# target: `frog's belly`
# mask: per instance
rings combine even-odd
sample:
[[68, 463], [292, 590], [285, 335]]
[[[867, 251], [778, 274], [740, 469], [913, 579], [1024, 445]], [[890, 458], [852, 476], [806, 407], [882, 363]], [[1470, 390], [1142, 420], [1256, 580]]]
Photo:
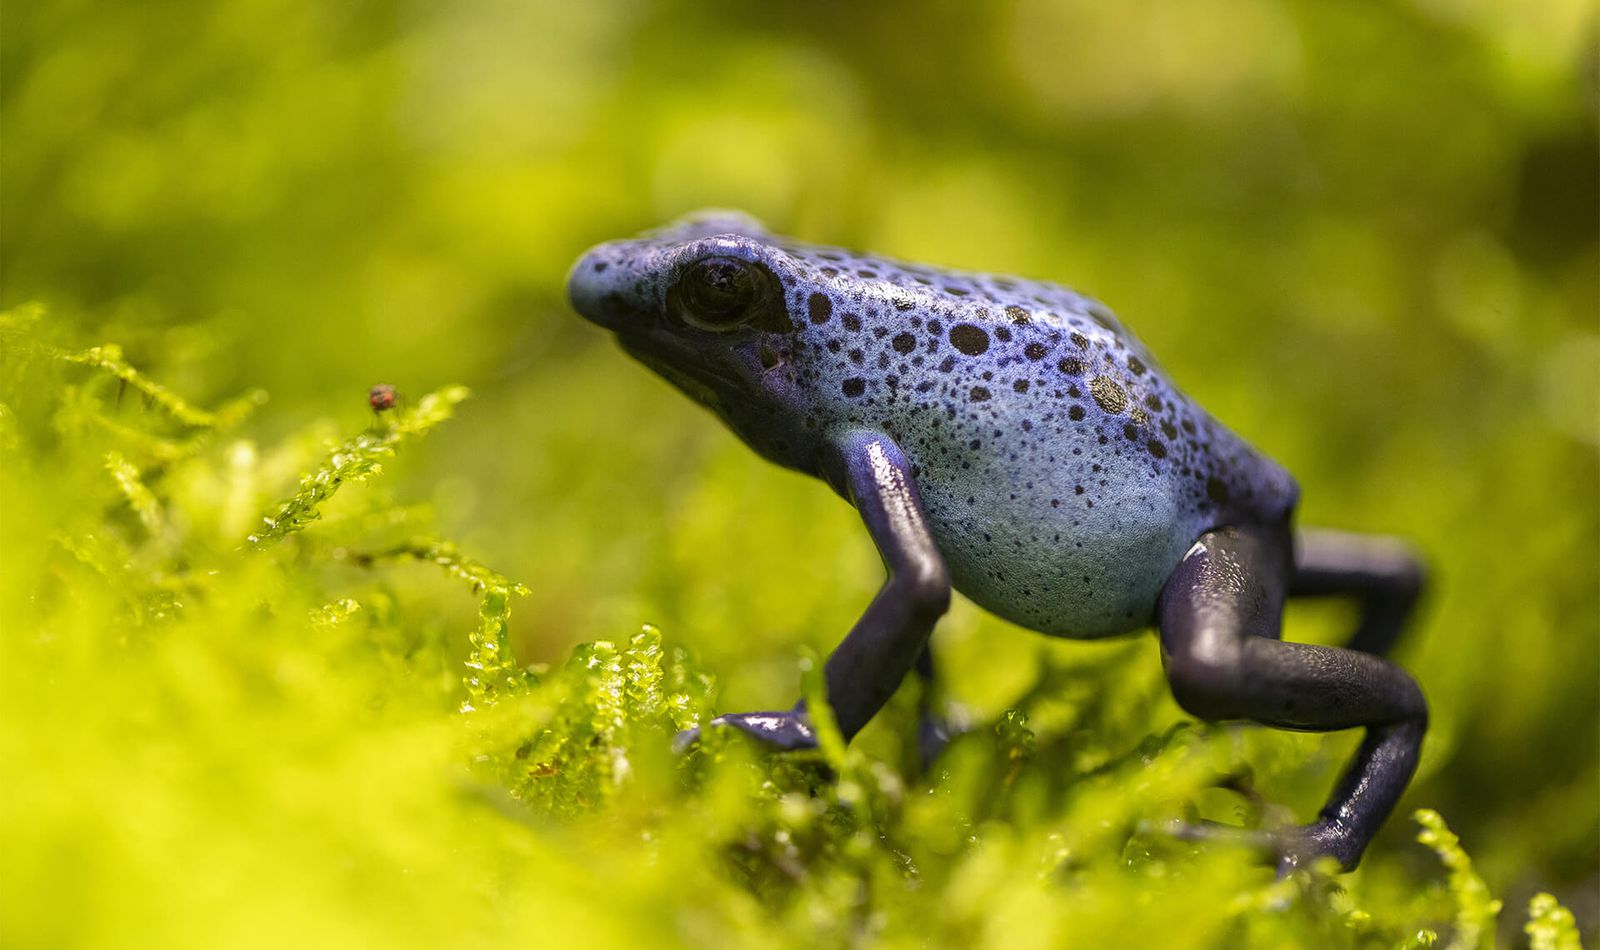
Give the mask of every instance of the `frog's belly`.
[[1129, 632], [1152, 622], [1161, 587], [1203, 528], [1161, 481], [1139, 483], [1136, 491], [1118, 495], [1102, 491], [1077, 494], [1075, 481], [1011, 484], [1009, 479], [954, 479], [946, 483], [937, 477], [918, 479], [927, 513], [957, 590], [995, 615], [1045, 634], [1077, 639], [1099, 638]]

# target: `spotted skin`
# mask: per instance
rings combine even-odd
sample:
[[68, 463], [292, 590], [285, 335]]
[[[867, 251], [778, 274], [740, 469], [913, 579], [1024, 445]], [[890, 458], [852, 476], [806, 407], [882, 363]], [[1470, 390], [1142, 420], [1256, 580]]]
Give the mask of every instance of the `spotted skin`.
[[[1124, 633], [1151, 623], [1162, 586], [1197, 536], [1222, 524], [1284, 522], [1298, 494], [1289, 474], [1216, 421], [1178, 389], [1142, 344], [1099, 302], [1053, 283], [932, 268], [774, 236], [746, 217], [722, 213], [694, 217], [641, 237], [598, 246], [578, 263], [570, 285], [579, 310], [617, 333], [625, 349], [719, 414], [751, 445], [774, 462], [829, 479], [827, 447], [840, 432], [868, 430], [890, 437], [909, 459], [931, 530], [957, 589], [985, 608], [1020, 625], [1058, 637], [1091, 638]], [[675, 325], [660, 303], [686, 264], [715, 255], [758, 263], [778, 279], [784, 313], [763, 325], [720, 334]]]

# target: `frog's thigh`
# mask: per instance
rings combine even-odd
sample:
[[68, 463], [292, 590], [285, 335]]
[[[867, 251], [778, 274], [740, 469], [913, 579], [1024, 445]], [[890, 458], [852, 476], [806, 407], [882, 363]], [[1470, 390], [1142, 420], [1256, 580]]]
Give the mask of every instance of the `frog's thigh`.
[[1420, 559], [1409, 546], [1395, 538], [1308, 528], [1296, 534], [1295, 568], [1289, 594], [1296, 597], [1351, 596], [1360, 601], [1361, 619], [1347, 647], [1385, 656], [1399, 637], [1423, 590], [1424, 572]]
[[1348, 867], [1354, 865], [1368, 841], [1395, 804], [1414, 771], [1426, 720], [1426, 705], [1413, 679], [1396, 665], [1373, 655], [1344, 649], [1276, 640], [1289, 573], [1287, 539], [1274, 530], [1222, 529], [1202, 535], [1167, 582], [1158, 608], [1162, 655], [1174, 696], [1186, 710], [1204, 719], [1247, 719], [1282, 728], [1323, 731], [1366, 726], [1368, 736], [1315, 824], [1306, 831]]

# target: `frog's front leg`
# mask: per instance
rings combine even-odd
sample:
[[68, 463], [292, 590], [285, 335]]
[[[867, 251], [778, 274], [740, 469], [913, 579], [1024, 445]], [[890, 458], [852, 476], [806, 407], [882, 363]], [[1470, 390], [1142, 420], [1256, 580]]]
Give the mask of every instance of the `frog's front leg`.
[[1185, 709], [1202, 719], [1247, 719], [1282, 728], [1319, 732], [1365, 726], [1365, 739], [1316, 822], [1271, 840], [1285, 870], [1319, 855], [1333, 855], [1345, 869], [1354, 867], [1374, 834], [1395, 805], [1414, 772], [1427, 720], [1427, 706], [1415, 681], [1397, 665], [1367, 652], [1278, 640], [1279, 624], [1292, 569], [1286, 530], [1225, 528], [1203, 534], [1170, 577], [1161, 596], [1159, 615], [1162, 655], [1174, 696]]
[[[949, 606], [951, 588], [948, 571], [927, 522], [908, 462], [893, 441], [876, 433], [853, 431], [837, 439], [828, 480], [840, 487], [859, 511], [886, 565], [888, 580], [824, 666], [826, 696], [841, 734], [847, 742], [882, 708], [922, 655], [933, 627]], [[723, 715], [710, 724], [736, 727], [781, 749], [813, 748], [817, 743], [802, 703], [789, 711]]]

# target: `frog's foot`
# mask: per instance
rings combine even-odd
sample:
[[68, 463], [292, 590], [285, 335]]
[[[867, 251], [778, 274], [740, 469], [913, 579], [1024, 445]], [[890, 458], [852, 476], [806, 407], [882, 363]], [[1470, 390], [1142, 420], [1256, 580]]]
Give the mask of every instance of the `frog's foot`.
[[934, 762], [944, 750], [956, 731], [946, 718], [930, 712], [925, 712], [919, 717], [917, 741], [919, 765], [922, 772], [926, 773]]
[[813, 729], [802, 711], [791, 710], [779, 712], [759, 712], [728, 714], [717, 717], [702, 727], [686, 730], [678, 734], [673, 744], [675, 751], [684, 752], [698, 741], [704, 728], [733, 727], [780, 751], [816, 750], [818, 744]]
[[1163, 662], [1176, 701], [1188, 712], [1207, 721], [1250, 720], [1284, 729], [1323, 732], [1362, 727], [1367, 734], [1314, 824], [1279, 833], [1270, 842], [1285, 873], [1325, 854], [1352, 869], [1386, 817], [1392, 812], [1416, 768], [1428, 718], [1426, 703], [1416, 682], [1401, 668], [1369, 652], [1279, 640], [1282, 605], [1292, 560], [1279, 528], [1219, 528], [1201, 536], [1166, 582], [1160, 601], [1159, 622]]
[[960, 709], [952, 708], [942, 713], [925, 708], [919, 713], [917, 740], [918, 753], [921, 772], [926, 773], [952, 740], [971, 731], [970, 718]]
[[1327, 821], [1276, 830], [1250, 829], [1206, 822], [1197, 823], [1176, 820], [1142, 825], [1141, 830], [1191, 842], [1216, 842], [1255, 851], [1265, 862], [1274, 864], [1280, 879], [1325, 857], [1334, 858], [1341, 871], [1350, 871], [1358, 864], [1362, 853], [1361, 842], [1347, 830]]
[[1278, 873], [1282, 877], [1300, 868], [1307, 867], [1319, 859], [1329, 857], [1336, 860], [1341, 871], [1347, 872], [1353, 870], [1359, 862], [1366, 843], [1348, 829], [1328, 821], [1320, 821], [1313, 824], [1295, 827], [1274, 836]]

